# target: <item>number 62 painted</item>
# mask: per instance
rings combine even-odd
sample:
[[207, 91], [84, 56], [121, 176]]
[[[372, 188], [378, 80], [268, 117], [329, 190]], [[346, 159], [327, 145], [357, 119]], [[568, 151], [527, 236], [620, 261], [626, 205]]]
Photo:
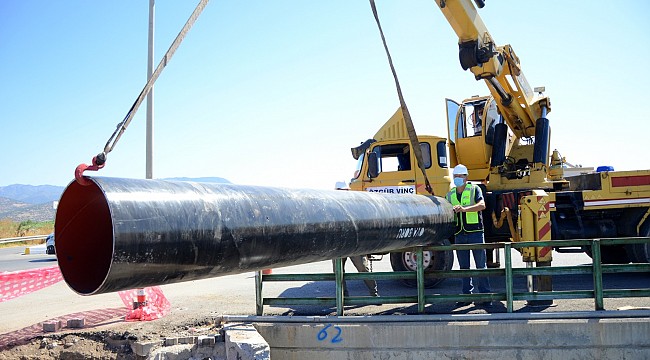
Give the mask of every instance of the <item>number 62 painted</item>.
[[330, 341], [332, 343], [338, 343], [343, 341], [343, 338], [341, 337], [342, 329], [338, 326], [334, 326], [331, 324], [327, 324], [326, 326], [317, 333], [317, 339], [320, 341], [324, 341], [329, 338], [328, 329], [332, 327], [333, 327], [335, 333], [332, 337]]

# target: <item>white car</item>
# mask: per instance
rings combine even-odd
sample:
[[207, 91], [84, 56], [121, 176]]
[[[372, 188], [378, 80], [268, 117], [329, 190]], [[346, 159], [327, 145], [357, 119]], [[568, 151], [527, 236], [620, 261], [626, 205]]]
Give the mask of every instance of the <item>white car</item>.
[[52, 233], [48, 235], [46, 239], [46, 254], [50, 255], [54, 255], [55, 253], [55, 238], [54, 233]]

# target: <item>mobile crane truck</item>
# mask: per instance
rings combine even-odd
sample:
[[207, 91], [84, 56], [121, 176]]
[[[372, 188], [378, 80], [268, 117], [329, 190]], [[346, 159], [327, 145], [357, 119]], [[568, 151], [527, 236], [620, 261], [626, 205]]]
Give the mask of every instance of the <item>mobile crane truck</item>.
[[[435, 195], [442, 196], [450, 190], [449, 168], [461, 163], [469, 168], [469, 180], [482, 187], [487, 206], [484, 212], [486, 242], [578, 239], [650, 236], [650, 170], [615, 171], [610, 167], [600, 167], [597, 172], [568, 177], [564, 177], [565, 160], [557, 150], [550, 152], [550, 127], [547, 115], [551, 110], [551, 103], [543, 88], [531, 89], [521, 69], [519, 59], [510, 45], [497, 46], [476, 10], [486, 4], [479, 0], [435, 0], [437, 4], [459, 38], [459, 59], [463, 70], [470, 70], [476, 80], [483, 80], [490, 91], [490, 96], [472, 97], [459, 103], [447, 98], [448, 138], [433, 136], [417, 136], [428, 181], [419, 170], [410, 143], [401, 107], [379, 130], [372, 138], [352, 149], [352, 156], [359, 161], [350, 185], [351, 190], [393, 193], [428, 194], [424, 184], [429, 181]], [[650, 262], [650, 243], [604, 246], [601, 251], [603, 263]], [[451, 269], [453, 262], [451, 251], [435, 252], [427, 251], [424, 260], [426, 271]], [[532, 247], [521, 250], [524, 262], [550, 267], [553, 249]], [[412, 252], [395, 252], [390, 254], [393, 271], [416, 270], [416, 261]], [[499, 267], [498, 257], [492, 256], [488, 266]], [[430, 279], [426, 286], [433, 286], [443, 279]], [[583, 251], [591, 255], [589, 248], [564, 250]], [[503, 226], [505, 218], [510, 226]]]

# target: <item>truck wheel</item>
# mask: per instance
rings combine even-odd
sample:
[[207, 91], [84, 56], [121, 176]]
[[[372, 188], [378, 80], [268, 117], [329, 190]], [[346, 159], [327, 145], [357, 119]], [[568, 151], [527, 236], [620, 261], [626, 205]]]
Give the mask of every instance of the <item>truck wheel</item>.
[[[627, 250], [630, 255], [632, 262], [641, 263], [650, 263], [650, 243], [641, 243], [639, 244], [633, 244], [627, 245]], [[642, 237], [650, 237], [650, 222], [646, 223], [641, 230], [640, 235]]]
[[[425, 273], [437, 270], [441, 270], [448, 271], [452, 269], [454, 260], [453, 251], [449, 250], [445, 251], [423, 251], [423, 260]], [[416, 271], [417, 267], [417, 260], [415, 252], [395, 252], [390, 254], [391, 268], [395, 271]], [[446, 278], [429, 278], [425, 279], [425, 288], [432, 288], [441, 283]], [[403, 279], [402, 282], [409, 287], [417, 287], [417, 280], [413, 279]], [[444, 240], [443, 245], [450, 245], [449, 240]]]
[[[610, 246], [601, 246], [601, 263], [606, 264], [626, 264], [630, 262], [630, 258], [627, 253], [625, 245], [612, 245]], [[592, 258], [592, 252], [590, 246], [585, 251], [588, 256]]]
[[632, 263], [638, 263], [643, 262], [637, 254], [637, 244], [629, 244], [624, 246], [629, 259]]

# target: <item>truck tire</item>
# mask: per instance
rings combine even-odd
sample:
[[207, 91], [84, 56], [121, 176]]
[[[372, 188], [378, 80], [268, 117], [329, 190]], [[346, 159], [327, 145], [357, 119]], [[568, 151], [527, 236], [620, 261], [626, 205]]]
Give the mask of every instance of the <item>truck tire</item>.
[[[424, 259], [425, 273], [437, 270], [441, 270], [448, 271], [452, 269], [454, 261], [453, 251], [449, 250], [445, 251], [423, 251]], [[417, 265], [417, 260], [414, 252], [394, 252], [390, 254], [391, 268], [395, 271], [416, 271]], [[429, 278], [425, 279], [425, 288], [433, 288], [442, 282], [446, 278], [443, 277], [439, 278]], [[401, 280], [406, 286], [413, 287], [417, 287], [417, 280], [413, 279], [403, 279]], [[445, 240], [442, 245], [450, 245], [450, 240]]]
[[[650, 263], [650, 243], [642, 243], [638, 244], [631, 244], [626, 247], [629, 255], [632, 262], [639, 263]], [[650, 222], [645, 221], [648, 223], [643, 225], [639, 235], [642, 237], [650, 237]]]
[[[620, 245], [602, 246], [601, 244], [601, 264], [626, 264], [630, 262], [630, 258], [626, 249], [626, 245]], [[592, 258], [592, 254], [591, 247], [587, 247], [586, 251], [585, 251], [588, 256]]]

